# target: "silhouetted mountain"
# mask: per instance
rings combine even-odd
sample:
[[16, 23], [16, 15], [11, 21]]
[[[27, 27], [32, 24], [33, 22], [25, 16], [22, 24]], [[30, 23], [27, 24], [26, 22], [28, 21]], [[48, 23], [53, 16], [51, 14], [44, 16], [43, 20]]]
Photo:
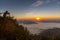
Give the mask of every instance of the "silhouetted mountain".
[[[38, 22], [49, 23], [60, 23], [60, 19], [56, 19], [52, 20], [54, 19], [48, 19], [50, 20], [47, 19], [45, 20], [41, 20], [39, 21]], [[37, 21], [29, 20], [18, 20], [18, 23], [29, 24], [37, 24], [37, 22]]]
[[42, 20], [39, 22], [50, 23], [60, 23], [60, 19], [53, 19], [55, 20], [51, 19], [47, 20], [46, 18], [46, 20]]
[[18, 23], [21, 24], [21, 23], [24, 24], [36, 24], [38, 23], [32, 20], [19, 20]]

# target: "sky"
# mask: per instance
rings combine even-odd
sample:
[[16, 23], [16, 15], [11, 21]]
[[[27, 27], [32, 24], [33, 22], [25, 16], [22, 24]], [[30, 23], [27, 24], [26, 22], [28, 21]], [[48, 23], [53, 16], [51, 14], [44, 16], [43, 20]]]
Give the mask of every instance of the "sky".
[[0, 12], [3, 12], [7, 10], [8, 11], [16, 18], [18, 19], [23, 18], [32, 18], [38, 16], [40, 17], [51, 18], [49, 17], [53, 18], [51, 17], [56, 18], [60, 18], [60, 0], [0, 0]]

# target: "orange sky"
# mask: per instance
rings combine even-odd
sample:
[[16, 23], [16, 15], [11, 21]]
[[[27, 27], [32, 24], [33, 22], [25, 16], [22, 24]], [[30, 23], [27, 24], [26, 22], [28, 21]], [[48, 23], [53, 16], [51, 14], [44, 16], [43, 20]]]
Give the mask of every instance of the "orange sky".
[[40, 16], [28, 17], [22, 17], [18, 16], [20, 17], [14, 17], [18, 20], [37, 20], [38, 17], [39, 19], [38, 20], [50, 19], [60, 19], [60, 16]]

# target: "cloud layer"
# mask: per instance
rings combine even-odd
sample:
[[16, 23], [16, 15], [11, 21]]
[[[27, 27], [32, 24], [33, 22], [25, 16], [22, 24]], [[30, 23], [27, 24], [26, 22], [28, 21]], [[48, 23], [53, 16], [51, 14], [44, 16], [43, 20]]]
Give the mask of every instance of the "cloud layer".
[[60, 0], [36, 0], [36, 2], [35, 2], [30, 6], [35, 7], [40, 6], [44, 4], [52, 3], [57, 2], [55, 3], [60, 4]]
[[44, 4], [44, 1], [41, 1], [39, 0], [35, 2], [31, 5], [34, 7], [36, 7], [40, 5]]

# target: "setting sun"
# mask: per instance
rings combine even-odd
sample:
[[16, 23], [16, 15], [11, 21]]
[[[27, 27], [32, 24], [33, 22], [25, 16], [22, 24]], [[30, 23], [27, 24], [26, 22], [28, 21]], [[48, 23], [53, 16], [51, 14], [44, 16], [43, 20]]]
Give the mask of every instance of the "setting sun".
[[40, 20], [40, 17], [38, 17], [34, 18], [38, 21]]

